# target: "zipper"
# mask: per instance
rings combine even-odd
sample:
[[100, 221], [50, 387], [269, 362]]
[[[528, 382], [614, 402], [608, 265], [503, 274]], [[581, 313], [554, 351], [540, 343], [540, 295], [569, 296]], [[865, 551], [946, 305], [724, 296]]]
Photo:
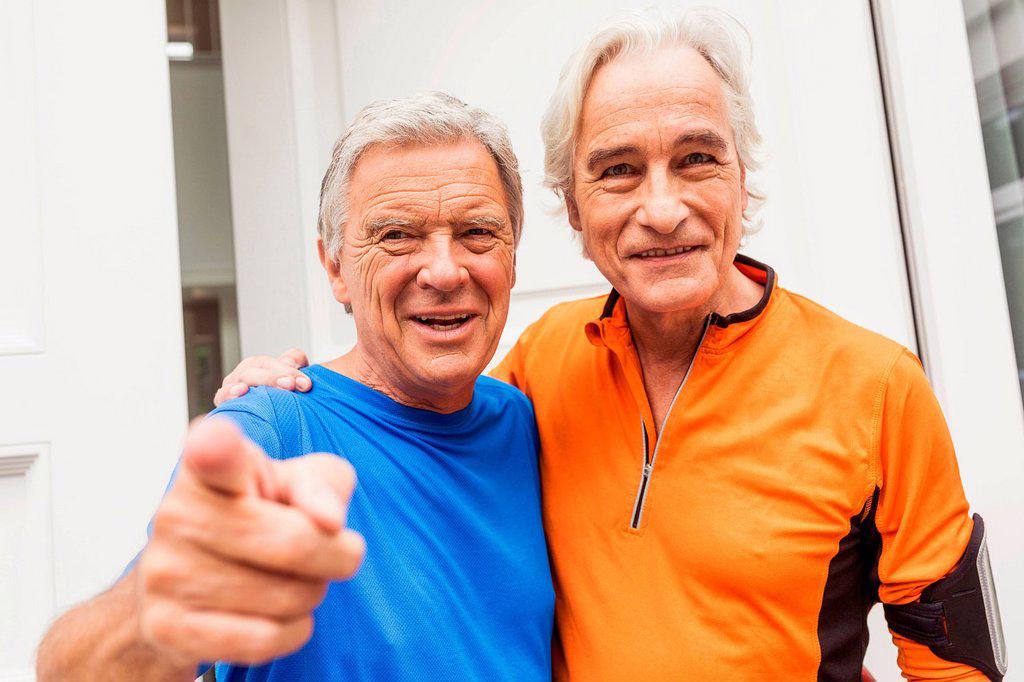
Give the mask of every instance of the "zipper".
[[630, 526], [634, 529], [638, 528], [641, 519], [643, 502], [646, 496], [646, 492], [650, 477], [653, 471], [653, 460], [649, 454], [649, 438], [642, 414], [640, 419], [644, 457], [644, 462], [639, 486], [633, 510]]
[[712, 312], [706, 319], [698, 345], [692, 357], [682, 380], [671, 402], [658, 434], [653, 453], [650, 453], [649, 442], [649, 436], [641, 413], [641, 429], [644, 458], [641, 476], [631, 518], [630, 528], [634, 530], [639, 528], [642, 518], [646, 497], [664, 430], [674, 407], [690, 375], [701, 347], [716, 314]]

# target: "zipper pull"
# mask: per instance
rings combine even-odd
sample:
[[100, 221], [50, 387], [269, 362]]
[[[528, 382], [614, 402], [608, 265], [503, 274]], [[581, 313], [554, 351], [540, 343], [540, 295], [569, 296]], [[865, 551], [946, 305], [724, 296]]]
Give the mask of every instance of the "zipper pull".
[[643, 478], [649, 478], [651, 474], [653, 468], [650, 463], [645, 463], [643, 469]]

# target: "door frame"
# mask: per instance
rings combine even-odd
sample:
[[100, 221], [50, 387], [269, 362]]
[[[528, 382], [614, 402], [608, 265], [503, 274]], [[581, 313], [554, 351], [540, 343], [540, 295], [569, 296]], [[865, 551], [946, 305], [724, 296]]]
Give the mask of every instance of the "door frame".
[[1024, 570], [1024, 553], [1018, 529], [1024, 510], [1024, 414], [974, 84], [964, 13], [960, 1], [910, 2], [903, 0], [869, 0], [873, 15], [905, 247], [920, 350], [928, 374], [946, 416], [957, 452], [965, 490], [973, 508], [984, 516], [1002, 604], [1001, 612], [1008, 646], [1024, 637], [1024, 588], [1010, 579]]

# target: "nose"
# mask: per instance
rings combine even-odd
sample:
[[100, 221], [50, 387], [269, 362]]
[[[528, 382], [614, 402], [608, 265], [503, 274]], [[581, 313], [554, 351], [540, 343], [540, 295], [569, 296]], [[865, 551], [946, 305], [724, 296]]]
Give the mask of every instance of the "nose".
[[469, 282], [469, 273], [466, 267], [459, 263], [456, 250], [458, 247], [448, 236], [432, 240], [429, 246], [422, 253], [424, 259], [417, 273], [417, 285], [423, 288], [430, 288], [444, 292], [452, 292], [465, 285]]
[[681, 190], [665, 170], [652, 170], [644, 181], [644, 192], [636, 216], [640, 224], [662, 234], [672, 234], [686, 219], [691, 212], [685, 202]]

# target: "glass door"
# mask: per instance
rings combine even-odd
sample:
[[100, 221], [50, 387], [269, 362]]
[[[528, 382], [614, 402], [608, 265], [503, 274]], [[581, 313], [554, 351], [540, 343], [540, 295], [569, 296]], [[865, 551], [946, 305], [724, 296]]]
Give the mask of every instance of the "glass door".
[[963, 0], [989, 179], [1016, 356], [1019, 381], [1024, 395], [1024, 0]]

